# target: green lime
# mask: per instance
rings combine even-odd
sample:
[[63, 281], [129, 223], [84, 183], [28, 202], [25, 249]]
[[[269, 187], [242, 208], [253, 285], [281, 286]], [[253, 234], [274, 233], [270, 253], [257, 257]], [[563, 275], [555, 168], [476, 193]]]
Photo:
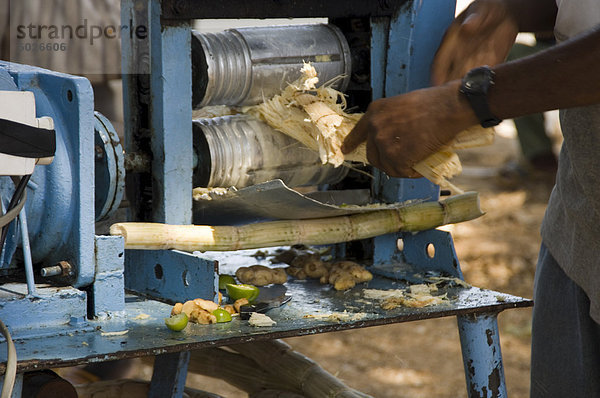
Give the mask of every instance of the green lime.
[[165, 318], [165, 323], [167, 327], [171, 330], [176, 331], [180, 331], [184, 329], [187, 325], [188, 323], [188, 316], [183, 311], [182, 313], [175, 315], [174, 315], [169, 318]]
[[225, 290], [227, 284], [236, 284], [236, 280], [235, 279], [232, 275], [228, 275], [224, 274], [225, 275], [219, 275], [219, 290]]
[[237, 300], [243, 298], [247, 298], [250, 303], [259, 295], [259, 290], [256, 286], [247, 284], [226, 284], [226, 288], [229, 298], [233, 300]]
[[222, 323], [229, 322], [233, 319], [232, 318], [231, 314], [225, 310], [221, 308], [215, 310], [211, 313], [216, 316], [217, 322], [218, 323]]

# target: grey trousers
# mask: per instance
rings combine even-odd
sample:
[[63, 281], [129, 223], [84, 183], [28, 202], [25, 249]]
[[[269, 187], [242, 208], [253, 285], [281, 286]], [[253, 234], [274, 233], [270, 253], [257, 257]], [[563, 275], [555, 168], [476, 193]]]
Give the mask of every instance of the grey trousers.
[[586, 294], [561, 269], [546, 247], [542, 244], [538, 260], [535, 279], [532, 339], [531, 376], [531, 397], [590, 398], [600, 397], [600, 325], [589, 316], [590, 303]]

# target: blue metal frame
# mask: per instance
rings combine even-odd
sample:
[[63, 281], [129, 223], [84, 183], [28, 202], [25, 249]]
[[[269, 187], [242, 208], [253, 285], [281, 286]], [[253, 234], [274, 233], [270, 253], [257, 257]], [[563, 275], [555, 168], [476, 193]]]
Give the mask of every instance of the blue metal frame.
[[[378, 18], [372, 20], [372, 81], [374, 98], [394, 95], [429, 86], [430, 78], [430, 65], [447, 27], [454, 19], [455, 1], [413, 1], [392, 19]], [[469, 397], [506, 397], [503, 366], [501, 356], [496, 312], [471, 316], [458, 316], [458, 321]], [[440, 231], [425, 231], [415, 235], [405, 234], [391, 234], [375, 238], [374, 264], [378, 272], [386, 274], [378, 268], [385, 264], [410, 264], [411, 269], [424, 272], [438, 270], [460, 278], [462, 276], [450, 234]], [[375, 194], [384, 201], [400, 201], [414, 199], [438, 200], [440, 188], [424, 179], [412, 180], [390, 178], [378, 171], [373, 187]], [[435, 246], [435, 256], [429, 257], [426, 249], [429, 244]], [[398, 240], [403, 241], [402, 250], [398, 248]], [[394, 276], [394, 267], [386, 272]]]
[[[19, 241], [23, 247], [27, 284], [4, 284], [0, 308], [0, 316], [13, 333], [13, 338], [22, 339], [52, 335], [61, 335], [92, 329], [87, 322], [87, 298], [85, 292], [76, 288], [89, 286], [95, 281], [94, 212], [93, 202], [94, 196], [94, 165], [93, 94], [90, 82], [86, 79], [28, 66], [4, 62], [0, 62], [0, 73], [3, 89], [30, 91], [35, 95], [36, 117], [49, 116], [53, 119], [57, 138], [57, 149], [53, 164], [36, 168], [27, 187], [28, 196], [26, 207], [22, 210], [18, 223], [14, 223], [9, 232], [3, 267], [17, 266], [12, 257]], [[34, 285], [32, 263], [40, 263], [48, 268], [62, 261], [67, 261], [75, 272], [71, 281], [72, 287], [57, 288]]]
[[[154, 211], [152, 217], [153, 221], [187, 225], [191, 220], [191, 177], [192, 173], [191, 92], [190, 21], [178, 20], [165, 25], [161, 19], [161, 0], [149, 0], [147, 13], [150, 30], [150, 135], [152, 140], [153, 162], [152, 166]], [[414, 1], [404, 2], [393, 16], [372, 18], [371, 63], [373, 99], [395, 95], [429, 85], [429, 67], [445, 30], [454, 17], [455, 1]], [[376, 266], [405, 264], [423, 272], [435, 270], [462, 278], [450, 234], [440, 231], [426, 231], [418, 234], [392, 234], [376, 238], [374, 260]], [[467, 383], [471, 396], [488, 396], [488, 391], [504, 391], [504, 379], [500, 376], [498, 389], [488, 385], [484, 378], [492, 375], [503, 374], [499, 348], [497, 341], [498, 332], [495, 314], [486, 314], [472, 319], [465, 317], [459, 318], [461, 338], [466, 369]], [[206, 267], [198, 273], [208, 277], [203, 294], [213, 297], [215, 282], [210, 263], [201, 263], [201, 256], [188, 265], [177, 264], [177, 260], [186, 256], [176, 252], [153, 252], [137, 253], [127, 251], [126, 284], [149, 294], [176, 297], [181, 286], [183, 272], [190, 272], [194, 266]], [[403, 201], [412, 199], [435, 200], [439, 198], [439, 187], [424, 179], [412, 180], [390, 178], [382, 173], [376, 173], [373, 191], [379, 199], [386, 201]], [[152, 382], [154, 396], [181, 396], [182, 371], [186, 369], [188, 359], [184, 354], [161, 358], [161, 365], [172, 370], [168, 375], [161, 375], [156, 367]], [[137, 69], [134, 50], [132, 42], [123, 41], [123, 70], [127, 73]], [[127, 23], [135, 14], [135, 0], [122, 0], [122, 19]], [[129, 102], [131, 83], [125, 83], [126, 121], [135, 118], [135, 105]], [[435, 248], [435, 256], [428, 256], [426, 249], [432, 243]], [[493, 344], [485, 346], [479, 343], [483, 338], [488, 342], [491, 337]], [[403, 250], [398, 250], [397, 243], [400, 238], [405, 244]], [[161, 274], [159, 279], [155, 264], [160, 264]], [[184, 292], [180, 297], [190, 297]]]
[[160, 250], [156, 251], [138, 250], [127, 250], [126, 258], [125, 279], [127, 288], [147, 296], [174, 302], [185, 302], [199, 297], [216, 301], [218, 292], [217, 265], [215, 261], [205, 259], [200, 255], [174, 250]]
[[51, 165], [36, 168], [28, 188], [27, 212], [29, 232], [31, 236], [43, 236], [43, 239], [32, 239], [31, 252], [34, 263], [42, 262], [48, 265], [54, 265], [61, 261], [69, 261], [77, 271], [73, 287], [81, 287], [89, 285], [94, 279], [94, 185], [90, 182], [94, 180], [94, 135], [93, 94], [91, 86], [87, 79], [49, 71], [29, 66], [0, 62], [0, 69], [5, 69], [12, 77], [18, 89], [33, 92], [36, 100], [36, 117], [52, 116], [57, 134], [57, 146], [55, 159]]

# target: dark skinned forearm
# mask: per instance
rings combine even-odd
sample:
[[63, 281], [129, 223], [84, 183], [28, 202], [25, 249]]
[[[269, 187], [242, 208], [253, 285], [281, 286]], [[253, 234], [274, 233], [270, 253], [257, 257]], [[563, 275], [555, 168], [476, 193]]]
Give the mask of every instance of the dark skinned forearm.
[[498, 117], [504, 119], [561, 108], [567, 108], [600, 103], [600, 75], [598, 75], [598, 65], [600, 65], [600, 27], [595, 30], [545, 51], [523, 59], [499, 65], [493, 68], [496, 74], [496, 83], [489, 93], [490, 110]]

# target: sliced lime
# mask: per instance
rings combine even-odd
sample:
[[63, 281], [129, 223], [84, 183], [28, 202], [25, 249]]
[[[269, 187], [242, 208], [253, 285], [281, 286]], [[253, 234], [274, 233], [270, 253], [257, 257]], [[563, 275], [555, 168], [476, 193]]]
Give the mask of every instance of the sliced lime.
[[225, 275], [219, 275], [219, 290], [225, 290], [227, 284], [236, 284], [236, 280], [235, 279], [232, 275], [228, 275], [224, 274]]
[[216, 319], [217, 319], [217, 323], [224, 323], [229, 322], [233, 319], [232, 318], [231, 314], [225, 310], [221, 308], [220, 308], [213, 311], [212, 314], [215, 315]]
[[165, 318], [165, 323], [167, 327], [171, 330], [176, 331], [180, 331], [184, 329], [187, 325], [188, 323], [188, 316], [183, 311], [182, 313], [175, 315], [174, 315], [169, 318]]
[[259, 290], [256, 286], [247, 284], [226, 284], [226, 288], [229, 298], [235, 301], [242, 298], [246, 298], [250, 303], [259, 295]]

